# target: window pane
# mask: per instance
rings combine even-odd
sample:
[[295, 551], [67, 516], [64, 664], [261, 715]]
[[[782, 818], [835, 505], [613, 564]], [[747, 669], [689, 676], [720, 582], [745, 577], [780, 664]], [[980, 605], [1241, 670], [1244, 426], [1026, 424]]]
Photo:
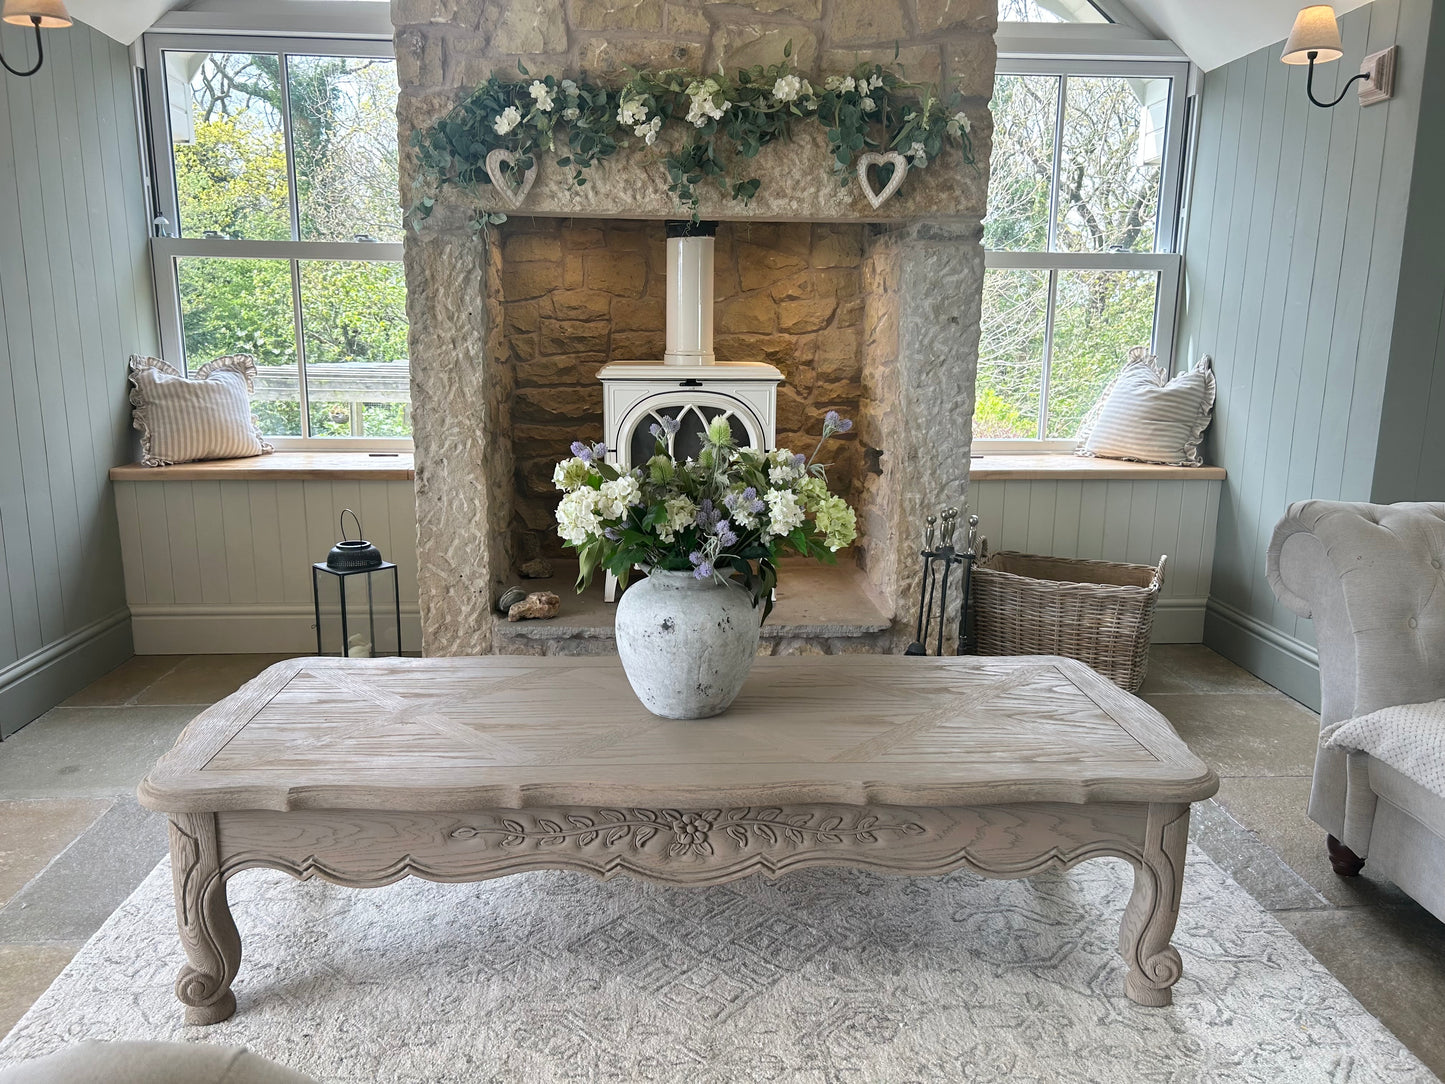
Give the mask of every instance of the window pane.
[[1062, 251], [1154, 251], [1159, 200], [1161, 169], [1171, 79], [1140, 79], [1100, 76], [1071, 76], [1067, 79], [1060, 175], [1060, 193], [1055, 248]]
[[1154, 271], [1088, 271], [1066, 270], [1058, 272], [1049, 385], [1046, 437], [1053, 439], [1073, 438], [1083, 418], [1118, 371], [1132, 346], [1149, 346], [1152, 340], [1158, 277]]
[[230, 354], [250, 354], [259, 367], [252, 402], [253, 413], [264, 436], [300, 436], [301, 430], [290, 264], [287, 260], [184, 257], [176, 260], [186, 364], [191, 372], [214, 358]]
[[293, 151], [295, 157], [300, 235], [303, 240], [402, 240], [398, 190], [397, 85], [394, 59], [287, 55], [287, 72]]
[[291, 237], [278, 56], [272, 54], [167, 52], [163, 54], [181, 235], [195, 237], [214, 234], [245, 239], [277, 240]]
[[991, 153], [989, 191], [984, 233], [984, 247], [996, 251], [1042, 251], [1047, 248], [1050, 192], [1060, 78], [1056, 76], [999, 75], [996, 79], [993, 99], [990, 105], [994, 119], [993, 149]]
[[1034, 22], [1057, 23], [1062, 22], [1085, 23], [1106, 23], [1111, 21], [1087, 0], [1000, 0], [998, 18], [1000, 22]]
[[404, 274], [400, 263], [308, 260], [299, 262], [302, 317], [306, 355], [306, 371], [312, 437], [409, 437], [411, 433]]
[[981, 338], [973, 433], [975, 439], [1036, 438], [1038, 434], [1049, 276], [1046, 270], [987, 269], [984, 278]]

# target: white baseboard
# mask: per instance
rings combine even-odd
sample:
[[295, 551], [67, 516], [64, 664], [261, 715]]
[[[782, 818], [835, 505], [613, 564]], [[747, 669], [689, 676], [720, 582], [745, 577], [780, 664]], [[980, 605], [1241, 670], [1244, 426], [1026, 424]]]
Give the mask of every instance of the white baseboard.
[[1320, 707], [1319, 659], [1316, 648], [1224, 602], [1211, 598], [1206, 612], [1204, 644], [1315, 711]]
[[0, 738], [7, 737], [89, 683], [122, 663], [133, 654], [128, 609], [122, 608], [49, 644], [0, 670]]
[[[314, 608], [304, 605], [197, 605], [141, 604], [130, 607], [136, 654], [314, 653], [316, 649]], [[403, 650], [420, 651], [421, 637], [418, 605], [403, 603], [401, 615]]]
[[1151, 636], [1151, 643], [1175, 644], [1180, 643], [1202, 643], [1207, 602], [1207, 598], [1176, 598], [1160, 597], [1156, 607]]

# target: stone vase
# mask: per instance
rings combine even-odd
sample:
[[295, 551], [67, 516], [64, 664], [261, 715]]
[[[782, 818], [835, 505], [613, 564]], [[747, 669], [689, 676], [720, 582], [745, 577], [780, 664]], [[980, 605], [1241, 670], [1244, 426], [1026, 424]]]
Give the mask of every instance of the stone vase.
[[649, 711], [666, 719], [702, 719], [720, 714], [727, 709], [743, 686], [756, 654], [759, 641], [762, 607], [754, 607], [748, 593], [739, 587], [710, 580], [697, 580], [691, 572], [655, 571], [626, 589], [616, 607], [616, 640], [623, 667], [634, 692]]

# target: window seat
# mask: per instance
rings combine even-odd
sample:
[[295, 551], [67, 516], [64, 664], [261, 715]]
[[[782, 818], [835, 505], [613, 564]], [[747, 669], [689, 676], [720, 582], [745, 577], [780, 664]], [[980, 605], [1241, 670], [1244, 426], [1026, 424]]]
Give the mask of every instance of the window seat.
[[138, 462], [112, 468], [108, 474], [112, 482], [237, 481], [411, 481], [414, 477], [413, 453], [323, 452], [298, 452], [282, 451], [267, 455], [233, 459], [200, 461], [165, 467], [148, 467]]
[[1079, 456], [1068, 453], [1030, 454], [985, 453], [974, 454], [970, 467], [970, 479], [974, 481], [1096, 481], [1119, 480], [1148, 481], [1218, 481], [1227, 477], [1224, 468], [1215, 466], [1187, 467], [1142, 463], [1113, 459]]

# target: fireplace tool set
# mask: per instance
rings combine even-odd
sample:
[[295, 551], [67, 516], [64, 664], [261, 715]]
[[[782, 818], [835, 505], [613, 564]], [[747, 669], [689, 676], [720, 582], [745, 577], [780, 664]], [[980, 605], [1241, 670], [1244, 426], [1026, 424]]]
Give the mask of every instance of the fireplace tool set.
[[[973, 652], [968, 618], [973, 563], [980, 557], [980, 544], [986, 549], [986, 539], [979, 539], [977, 515], [967, 515], [967, 528], [961, 548], [954, 544], [958, 529], [959, 509], [947, 506], [937, 515], [927, 515], [924, 533], [924, 547], [919, 554], [923, 561], [919, 607], [914, 640], [905, 650], [904, 655], [927, 656], [930, 637], [935, 639], [934, 654], [943, 656], [947, 621], [949, 591], [955, 568], [961, 567], [961, 603], [958, 621], [955, 653], [961, 655]], [[935, 633], [934, 624], [935, 603], [937, 610], [937, 627]]]

